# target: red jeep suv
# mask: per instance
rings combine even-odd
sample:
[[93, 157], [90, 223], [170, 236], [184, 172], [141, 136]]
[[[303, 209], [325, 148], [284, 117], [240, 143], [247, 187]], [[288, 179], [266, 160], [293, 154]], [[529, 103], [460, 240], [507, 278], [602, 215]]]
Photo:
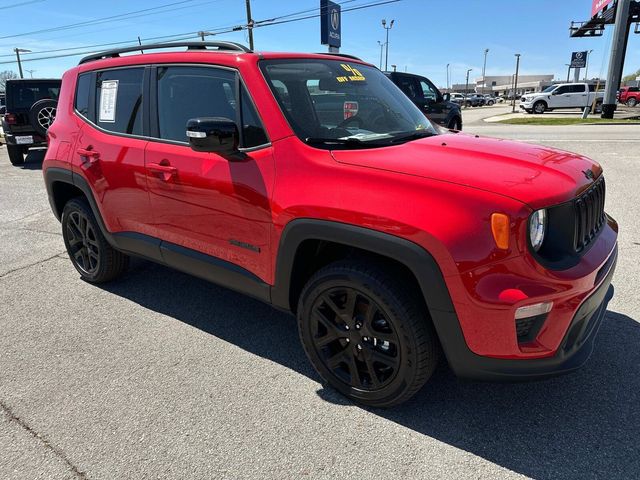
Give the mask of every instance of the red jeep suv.
[[436, 128], [380, 70], [351, 56], [330, 54], [255, 53], [240, 45], [222, 41], [144, 46], [144, 54], [122, 55], [135, 49], [120, 49], [88, 57], [64, 74], [56, 119], [48, 132], [49, 144], [43, 171], [52, 209], [60, 221], [69, 258], [84, 280], [97, 283], [115, 279], [127, 269], [129, 254], [147, 258], [249, 295], [297, 316], [302, 345], [321, 378], [362, 405], [390, 406], [407, 400], [425, 384], [443, 353], [454, 373], [464, 378], [502, 380], [546, 377], [574, 370], [587, 361], [613, 289], [610, 285], [617, 258], [617, 223], [604, 212], [605, 184], [601, 166], [585, 157], [544, 147], [479, 137]]

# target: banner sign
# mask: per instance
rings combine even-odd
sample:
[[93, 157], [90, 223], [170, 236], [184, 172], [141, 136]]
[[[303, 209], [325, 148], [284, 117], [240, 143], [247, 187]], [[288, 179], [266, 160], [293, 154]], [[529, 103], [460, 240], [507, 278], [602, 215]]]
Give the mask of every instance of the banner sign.
[[572, 53], [571, 62], [571, 67], [569, 68], [585, 68], [586, 66], [587, 57], [588, 53], [587, 51], [582, 51], [580, 52], [574, 52]]
[[321, 32], [321, 44], [339, 48], [341, 45], [341, 6], [329, 0], [321, 0], [320, 4]]
[[592, 17], [594, 17], [601, 13], [606, 7], [613, 3], [614, 0], [593, 0], [592, 7]]

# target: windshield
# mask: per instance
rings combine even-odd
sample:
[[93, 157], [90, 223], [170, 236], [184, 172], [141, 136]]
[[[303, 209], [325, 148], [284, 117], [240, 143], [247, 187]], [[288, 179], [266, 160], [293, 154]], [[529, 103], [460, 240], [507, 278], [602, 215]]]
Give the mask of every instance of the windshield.
[[436, 134], [435, 128], [414, 104], [378, 69], [344, 60], [339, 61], [315, 59], [294, 59], [290, 60], [265, 60], [260, 62], [261, 69], [283, 113], [297, 136], [308, 143], [333, 148], [349, 148], [383, 146]]
[[555, 90], [557, 86], [553, 85], [552, 85], [543, 90], [542, 93], [549, 93], [554, 90]]

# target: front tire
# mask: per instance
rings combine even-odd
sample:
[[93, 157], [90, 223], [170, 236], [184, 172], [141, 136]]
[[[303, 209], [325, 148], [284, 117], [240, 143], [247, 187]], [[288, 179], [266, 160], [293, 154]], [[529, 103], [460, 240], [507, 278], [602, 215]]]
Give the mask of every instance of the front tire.
[[635, 107], [637, 104], [638, 103], [636, 99], [634, 98], [629, 98], [626, 103], [627, 106], [630, 107]]
[[313, 275], [303, 289], [298, 306], [298, 320], [300, 337], [308, 358], [323, 379], [341, 393], [357, 402], [374, 407], [389, 407], [406, 401], [422, 387], [435, 370], [439, 355], [439, 344], [427, 313], [419, 300], [411, 292], [410, 285], [399, 281], [397, 275], [392, 275], [363, 261], [341, 261], [326, 266]]
[[128, 267], [129, 257], [113, 248], [107, 241], [102, 232], [90, 207], [84, 198], [74, 198], [65, 205], [62, 216], [62, 230], [64, 242], [69, 256], [74, 266], [84, 280], [93, 283], [102, 283], [115, 279], [124, 273]]
[[547, 107], [546, 103], [542, 101], [539, 101], [534, 104], [533, 108], [533, 112], [536, 114], [542, 114], [546, 111]]
[[11, 145], [7, 144], [7, 150], [10, 161], [12, 165], [16, 166], [24, 164], [25, 160], [22, 146], [15, 145]]
[[448, 129], [453, 130], [458, 130], [458, 131], [462, 130], [462, 122], [460, 118], [456, 117], [453, 117], [449, 122], [447, 126]]

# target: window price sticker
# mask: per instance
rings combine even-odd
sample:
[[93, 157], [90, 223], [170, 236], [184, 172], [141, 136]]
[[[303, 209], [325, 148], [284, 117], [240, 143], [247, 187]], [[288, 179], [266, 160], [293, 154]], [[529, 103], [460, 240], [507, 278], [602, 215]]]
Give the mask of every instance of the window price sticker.
[[115, 123], [116, 108], [116, 104], [118, 88], [118, 80], [104, 80], [101, 85], [100, 105], [99, 112], [99, 122]]

